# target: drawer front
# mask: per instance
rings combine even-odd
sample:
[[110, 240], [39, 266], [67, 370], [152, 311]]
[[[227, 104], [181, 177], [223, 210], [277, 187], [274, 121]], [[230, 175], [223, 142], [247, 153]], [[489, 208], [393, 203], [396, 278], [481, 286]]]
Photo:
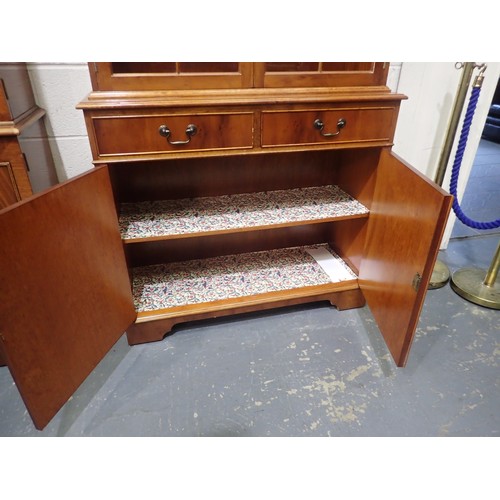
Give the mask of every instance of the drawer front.
[[251, 148], [253, 144], [253, 113], [218, 113], [216, 114], [163, 115], [120, 116], [110, 117], [93, 116], [92, 122], [98, 156], [142, 155], [194, 151], [220, 150], [239, 148]]
[[354, 142], [391, 142], [393, 137], [396, 117], [395, 108], [391, 107], [377, 107], [375, 108], [346, 108], [299, 111], [275, 111], [262, 113], [262, 133], [261, 137], [262, 147], [324, 144]]

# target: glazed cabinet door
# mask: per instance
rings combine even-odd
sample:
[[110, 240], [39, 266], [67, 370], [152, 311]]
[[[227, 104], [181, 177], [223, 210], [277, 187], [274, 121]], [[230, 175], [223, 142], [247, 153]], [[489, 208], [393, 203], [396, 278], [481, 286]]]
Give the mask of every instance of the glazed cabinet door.
[[405, 366], [413, 338], [453, 198], [417, 171], [403, 162], [387, 148], [381, 154], [377, 172], [376, 186], [368, 226], [364, 256], [360, 267], [359, 280], [362, 291], [391, 353], [398, 366]]
[[373, 62], [265, 62], [263, 63], [255, 63], [254, 70], [254, 87], [277, 88], [306, 87], [334, 87], [385, 86], [389, 67], [389, 63]]
[[103, 62], [99, 63], [91, 62], [89, 68], [93, 91], [149, 91], [174, 90], [247, 88], [252, 86], [253, 78], [253, 63], [235, 62]]
[[324, 87], [380, 87], [385, 86], [390, 63], [373, 62], [200, 62], [91, 62], [89, 66], [93, 91], [142, 91], [187, 90], [263, 88]]
[[113, 195], [107, 167], [100, 167], [24, 201], [0, 211], [0, 233], [2, 241], [0, 248], [0, 356], [7, 364], [36, 427], [40, 430], [47, 424], [134, 320], [135, 316], [127, 269], [119, 231]]

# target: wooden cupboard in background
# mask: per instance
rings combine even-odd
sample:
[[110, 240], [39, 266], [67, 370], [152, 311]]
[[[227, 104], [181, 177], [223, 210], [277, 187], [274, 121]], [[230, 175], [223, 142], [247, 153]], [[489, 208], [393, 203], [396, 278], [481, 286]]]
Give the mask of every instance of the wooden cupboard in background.
[[51, 153], [44, 121], [45, 111], [36, 104], [27, 69], [26, 63], [1, 63], [0, 68], [0, 209], [8, 206], [32, 195], [57, 183], [57, 178], [53, 159]]
[[[78, 106], [84, 113], [95, 169], [0, 214], [0, 231], [7, 234], [10, 228], [29, 225], [33, 230], [9, 233], [10, 249], [1, 249], [0, 261], [13, 263], [2, 270], [1, 283], [12, 283], [23, 274], [23, 286], [14, 286], [2, 306], [0, 347], [37, 428], [43, 428], [126, 329], [130, 345], [159, 340], [178, 323], [323, 300], [343, 309], [369, 305], [397, 366], [405, 365], [451, 203], [450, 196], [391, 152], [398, 111], [403, 95], [391, 93], [385, 85], [387, 63], [88, 63], [94, 90]], [[26, 289], [38, 291], [26, 300]]]

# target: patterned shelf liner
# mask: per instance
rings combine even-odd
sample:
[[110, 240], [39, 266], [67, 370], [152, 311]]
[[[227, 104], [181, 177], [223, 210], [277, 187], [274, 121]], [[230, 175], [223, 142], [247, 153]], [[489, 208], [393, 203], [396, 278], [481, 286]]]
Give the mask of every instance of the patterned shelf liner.
[[237, 229], [241, 228], [273, 225], [357, 215], [368, 213], [368, 209], [337, 186], [326, 186], [264, 192], [171, 200], [121, 203], [120, 224], [121, 235], [124, 240]]
[[[307, 286], [327, 284], [340, 281], [357, 279], [356, 275], [327, 244], [264, 251], [141, 267], [132, 270], [134, 303], [138, 312], [151, 311], [185, 305], [202, 303], [299, 288]], [[338, 268], [337, 277], [327, 273], [309, 251], [327, 254], [329, 262]]]

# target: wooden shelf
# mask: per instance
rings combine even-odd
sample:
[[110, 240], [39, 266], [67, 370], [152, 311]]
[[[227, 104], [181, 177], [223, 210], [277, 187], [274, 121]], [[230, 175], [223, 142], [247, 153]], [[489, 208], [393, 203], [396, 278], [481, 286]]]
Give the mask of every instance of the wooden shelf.
[[367, 208], [336, 186], [329, 186], [301, 188], [286, 190], [173, 200], [153, 201], [134, 203], [122, 203], [120, 213], [120, 227], [122, 238], [125, 243], [194, 236], [261, 229], [268, 227], [280, 227], [292, 225], [324, 222], [349, 218], [365, 217], [369, 214]]
[[325, 293], [339, 290], [338, 284], [343, 284], [349, 289], [357, 286], [357, 276], [327, 244], [288, 248], [248, 253], [141, 267], [132, 269], [132, 282], [135, 307], [139, 314], [153, 311], [155, 315], [167, 313], [169, 309], [182, 311], [187, 305], [192, 313], [193, 306], [235, 300], [241, 304], [241, 298], [245, 297], [251, 302], [255, 297], [272, 293], [287, 293], [291, 290], [303, 290], [307, 293], [312, 287], [316, 294]]

